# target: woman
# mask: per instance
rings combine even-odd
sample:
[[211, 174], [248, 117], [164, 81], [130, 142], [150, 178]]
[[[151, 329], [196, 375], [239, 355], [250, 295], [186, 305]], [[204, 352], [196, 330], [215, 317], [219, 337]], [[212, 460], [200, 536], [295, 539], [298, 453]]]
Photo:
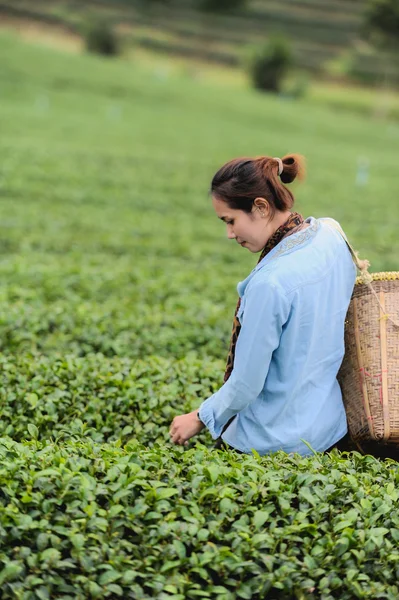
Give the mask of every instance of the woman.
[[337, 376], [344, 354], [344, 324], [356, 277], [356, 269], [343, 237], [336, 231], [337, 223], [331, 219], [304, 218], [292, 210], [295, 199], [286, 186], [303, 174], [302, 158], [297, 155], [289, 155], [282, 158], [261, 157], [256, 159], [239, 158], [226, 163], [213, 177], [211, 189], [213, 205], [217, 216], [226, 223], [228, 237], [253, 253], [261, 252], [259, 262], [246, 279], [238, 284], [239, 300], [234, 320], [233, 331], [224, 385], [194, 412], [174, 418], [170, 431], [173, 443], [184, 444], [206, 426], [218, 444], [247, 454], [254, 449], [261, 455], [280, 450], [306, 455], [310, 453], [309, 444], [315, 451], [324, 451], [335, 446], [342, 448], [347, 436], [347, 423]]

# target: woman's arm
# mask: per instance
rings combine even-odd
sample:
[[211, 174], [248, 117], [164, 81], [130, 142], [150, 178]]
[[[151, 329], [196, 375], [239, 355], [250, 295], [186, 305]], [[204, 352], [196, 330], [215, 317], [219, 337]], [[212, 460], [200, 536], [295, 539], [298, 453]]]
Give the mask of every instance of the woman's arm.
[[238, 337], [232, 374], [225, 384], [214, 394], [200, 405], [199, 416], [201, 420], [209, 430], [214, 439], [218, 438], [226, 422], [232, 417], [244, 409], [257, 398], [264, 386], [273, 352], [279, 346], [282, 329], [289, 316], [290, 304], [282, 290], [276, 286], [261, 281], [248, 286], [246, 293], [245, 304], [241, 330]]

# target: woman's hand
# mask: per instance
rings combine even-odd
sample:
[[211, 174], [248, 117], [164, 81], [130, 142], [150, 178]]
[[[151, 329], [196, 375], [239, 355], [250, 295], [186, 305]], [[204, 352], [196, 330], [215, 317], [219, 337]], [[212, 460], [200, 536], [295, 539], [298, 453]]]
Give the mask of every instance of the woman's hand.
[[176, 444], [187, 445], [189, 439], [198, 434], [205, 426], [197, 417], [197, 410], [190, 413], [175, 417], [171, 425], [170, 431], [171, 441]]

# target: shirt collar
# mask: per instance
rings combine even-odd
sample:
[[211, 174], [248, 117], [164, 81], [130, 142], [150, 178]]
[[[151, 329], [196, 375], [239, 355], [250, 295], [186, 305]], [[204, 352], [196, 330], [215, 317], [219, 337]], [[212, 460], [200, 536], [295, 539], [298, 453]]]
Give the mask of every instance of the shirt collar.
[[256, 266], [247, 277], [247, 278], [237, 284], [237, 290], [240, 296], [242, 296], [248, 283], [257, 272], [268, 264], [272, 260], [282, 255], [288, 254], [293, 251], [304, 245], [314, 238], [320, 228], [320, 224], [319, 220], [311, 216], [304, 221], [310, 225], [305, 230], [301, 230], [285, 238], [270, 251]]

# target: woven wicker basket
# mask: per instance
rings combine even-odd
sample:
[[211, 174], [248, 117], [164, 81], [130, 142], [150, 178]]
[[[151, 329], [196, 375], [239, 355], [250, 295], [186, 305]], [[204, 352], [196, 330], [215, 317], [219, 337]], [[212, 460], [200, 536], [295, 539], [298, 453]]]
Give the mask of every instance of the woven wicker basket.
[[350, 435], [357, 444], [373, 442], [399, 446], [399, 272], [370, 273], [372, 281], [364, 284], [364, 279], [358, 277], [347, 316], [345, 331], [345, 356], [338, 377], [341, 386]]

